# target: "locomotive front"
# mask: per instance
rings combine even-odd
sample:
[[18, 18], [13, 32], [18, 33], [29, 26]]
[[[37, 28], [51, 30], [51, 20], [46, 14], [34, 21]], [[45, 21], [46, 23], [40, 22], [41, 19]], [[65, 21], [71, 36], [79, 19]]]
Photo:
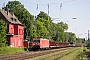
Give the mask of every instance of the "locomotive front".
[[40, 39], [33, 39], [32, 44], [32, 48], [35, 49], [39, 49], [40, 47]]

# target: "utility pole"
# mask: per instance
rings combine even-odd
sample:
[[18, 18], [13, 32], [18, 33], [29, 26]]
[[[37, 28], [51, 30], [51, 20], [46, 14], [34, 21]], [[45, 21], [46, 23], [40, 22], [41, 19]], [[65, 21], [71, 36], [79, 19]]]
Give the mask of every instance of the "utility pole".
[[88, 31], [88, 42], [89, 40], [89, 29]]
[[[49, 20], [49, 3], [48, 5], [48, 22]], [[48, 33], [48, 36], [50, 40], [50, 33]], [[49, 29], [49, 27], [47, 28]], [[48, 30], [48, 31], [49, 31], [50, 30]]]
[[49, 3], [48, 5], [48, 21], [49, 19]]
[[6, 7], [5, 1], [3, 4], [3, 7]]
[[36, 18], [38, 17], [34, 16], [34, 24], [36, 27]]

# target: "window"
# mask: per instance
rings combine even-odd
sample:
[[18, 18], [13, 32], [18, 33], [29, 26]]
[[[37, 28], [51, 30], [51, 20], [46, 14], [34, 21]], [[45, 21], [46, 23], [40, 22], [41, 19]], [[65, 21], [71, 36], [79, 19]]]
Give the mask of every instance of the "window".
[[13, 35], [13, 28], [11, 28], [11, 32]]
[[12, 21], [18, 21], [14, 18], [11, 18]]
[[40, 40], [34, 40], [34, 42], [40, 42]]
[[10, 19], [13, 21], [13, 18]]
[[23, 34], [23, 30], [21, 29], [19, 29], [19, 34]]
[[16, 19], [13, 20], [18, 21]]

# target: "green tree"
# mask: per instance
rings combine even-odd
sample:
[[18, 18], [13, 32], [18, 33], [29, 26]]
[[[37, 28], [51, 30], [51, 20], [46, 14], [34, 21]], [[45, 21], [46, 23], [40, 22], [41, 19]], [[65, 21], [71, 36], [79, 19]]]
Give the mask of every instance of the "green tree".
[[68, 29], [68, 25], [65, 23], [61, 21], [62, 22], [58, 23], [64, 30], [67, 30]]
[[[49, 39], [49, 38], [52, 39], [52, 22], [50, 16], [47, 15], [45, 12], [40, 11], [40, 12], [37, 16], [36, 20], [40, 21], [42, 26], [44, 26], [44, 29], [43, 29], [46, 33], [44, 36]], [[49, 19], [48, 21], [48, 16], [49, 18]], [[40, 33], [42, 32], [41, 30]], [[46, 35], [48, 36], [45, 36]]]
[[87, 43], [87, 47], [90, 51], [90, 42]]
[[6, 31], [7, 27], [4, 21], [2, 20], [0, 20], [0, 47], [5, 47], [6, 45]]
[[85, 38], [79, 38], [79, 36], [76, 40], [77, 43], [85, 43]]
[[65, 32], [64, 35], [64, 41], [68, 42], [69, 38], [69, 32]]
[[52, 18], [45, 13], [46, 12], [41, 11], [40, 12], [37, 16], [37, 20], [39, 18], [44, 18], [42, 19], [48, 20], [48, 16], [50, 21], [51, 19]]
[[41, 18], [40, 20], [37, 20], [37, 26], [36, 24], [37, 28], [37, 31], [38, 37], [47, 38], [48, 38], [48, 33], [47, 29], [44, 24], [44, 22], [39, 21], [41, 20], [45, 20]]
[[70, 32], [66, 32], [64, 33], [65, 39], [64, 40], [70, 43], [71, 42], [76, 42], [76, 37], [75, 33]]
[[[36, 20], [40, 21], [42, 23], [38, 23], [39, 25], [44, 26], [44, 27], [46, 30], [43, 29], [45, 33], [46, 32], [47, 37], [54, 40], [55, 41], [59, 41], [63, 42], [64, 40], [64, 30], [67, 30], [68, 29], [68, 25], [67, 24], [63, 22], [59, 22], [58, 24], [53, 23], [50, 16], [47, 15], [45, 12], [40, 11], [40, 12], [37, 16]], [[41, 34], [42, 30], [39, 30], [38, 34], [40, 32]], [[48, 16], [49, 18], [49, 19], [48, 21]]]
[[64, 31], [62, 27], [58, 24], [56, 24], [56, 29], [55, 27], [56, 33], [55, 37], [56, 39], [54, 40], [58, 41], [63, 42], [64, 36]]
[[65, 39], [64, 35], [64, 31], [68, 29], [68, 25], [65, 23], [61, 21], [62, 22], [57, 23], [55, 28], [56, 34], [54, 40], [58, 41], [65, 42], [65, 40], [64, 37]]

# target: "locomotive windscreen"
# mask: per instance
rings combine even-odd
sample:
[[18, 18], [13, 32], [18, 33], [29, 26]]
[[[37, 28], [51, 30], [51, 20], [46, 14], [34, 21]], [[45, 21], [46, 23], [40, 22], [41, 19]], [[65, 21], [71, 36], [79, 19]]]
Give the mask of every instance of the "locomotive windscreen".
[[35, 40], [32, 42], [39, 42], [40, 44], [40, 40]]

